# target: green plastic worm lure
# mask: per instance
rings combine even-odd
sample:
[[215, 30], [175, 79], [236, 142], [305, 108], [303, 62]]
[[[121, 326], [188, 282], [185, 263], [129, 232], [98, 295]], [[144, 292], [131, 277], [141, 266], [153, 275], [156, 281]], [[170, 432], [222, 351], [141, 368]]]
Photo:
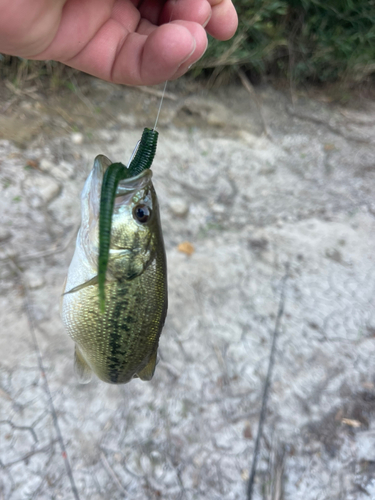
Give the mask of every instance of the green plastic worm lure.
[[167, 312], [167, 281], [166, 260], [157, 197], [152, 182], [152, 173], [150, 169], [156, 150], [158, 134], [155, 130], [145, 128], [137, 151], [128, 169], [121, 163], [113, 163], [103, 155], [98, 156], [83, 189], [81, 197], [82, 221], [77, 237], [76, 249], [68, 272], [61, 304], [61, 317], [69, 334], [75, 342], [75, 371], [81, 383], [89, 382], [92, 371], [103, 381], [111, 383], [127, 383], [134, 377], [150, 381], [155, 369], [158, 343]]

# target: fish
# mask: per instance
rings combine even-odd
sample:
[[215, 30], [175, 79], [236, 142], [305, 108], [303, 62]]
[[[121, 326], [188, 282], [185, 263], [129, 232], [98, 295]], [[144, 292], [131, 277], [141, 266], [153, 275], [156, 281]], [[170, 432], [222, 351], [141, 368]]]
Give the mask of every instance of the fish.
[[61, 317], [67, 332], [75, 343], [74, 369], [80, 383], [89, 383], [93, 372], [102, 381], [113, 384], [124, 384], [137, 377], [147, 381], [152, 379], [156, 367], [158, 343], [165, 320], [168, 306], [166, 257], [157, 196], [152, 181], [152, 171], [148, 168], [129, 178], [120, 180], [117, 186], [110, 232], [109, 252], [104, 284], [105, 304], [100, 302], [98, 272], [99, 238], [99, 219], [102, 184], [106, 170], [113, 164], [106, 156], [100, 155], [95, 159], [93, 168], [86, 181], [81, 196], [81, 223], [77, 236], [75, 250], [64, 285], [60, 308]]

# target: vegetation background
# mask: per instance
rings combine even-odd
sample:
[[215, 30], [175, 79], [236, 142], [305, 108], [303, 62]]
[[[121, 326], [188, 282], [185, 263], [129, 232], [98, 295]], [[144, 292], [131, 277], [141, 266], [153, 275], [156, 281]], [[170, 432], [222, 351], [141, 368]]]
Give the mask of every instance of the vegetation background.
[[330, 0], [325, 2], [317, 0], [236, 0], [235, 4], [239, 17], [239, 27], [235, 38], [222, 44], [212, 40], [201, 67], [235, 69], [242, 67], [257, 77], [274, 76], [292, 79], [297, 83], [308, 82], [319, 83], [323, 82], [346, 81], [353, 84], [370, 79], [375, 73], [375, 0]]
[[[194, 69], [193, 75], [211, 76], [214, 80], [220, 75], [231, 79], [241, 67], [254, 82], [267, 79], [284, 79], [298, 85], [305, 83], [322, 83], [341, 82], [353, 87], [363, 82], [372, 83], [375, 72], [375, 0], [331, 0], [327, 1], [313, 0], [233, 0], [239, 15], [239, 28], [234, 38], [224, 43], [211, 39], [208, 49], [204, 57]], [[15, 85], [26, 79], [48, 75], [53, 86], [59, 83], [63, 70], [62, 65], [52, 62], [32, 62], [0, 54], [0, 76], [10, 78]]]

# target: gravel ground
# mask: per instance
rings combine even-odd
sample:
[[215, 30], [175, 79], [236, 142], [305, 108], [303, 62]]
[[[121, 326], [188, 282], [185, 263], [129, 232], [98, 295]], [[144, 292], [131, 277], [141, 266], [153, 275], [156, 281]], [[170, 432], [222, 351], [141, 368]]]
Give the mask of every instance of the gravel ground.
[[151, 126], [159, 100], [157, 96], [88, 79], [71, 94], [43, 96], [26, 92], [7, 97], [0, 121], [0, 279], [0, 499], [74, 499], [58, 441], [32, 335], [34, 331], [39, 344], [56, 413], [80, 499], [208, 499], [245, 499], [273, 333], [287, 264], [290, 269], [285, 288], [285, 309], [282, 319], [253, 499], [354, 500], [375, 499], [375, 201], [375, 103], [366, 101], [344, 107], [298, 95], [293, 106], [288, 96], [269, 88], [256, 90], [262, 114], [243, 88], [233, 87], [212, 91], [188, 87], [172, 89], [178, 99], [167, 99], [161, 115], [159, 147], [152, 170], [159, 199], [168, 260], [170, 308], [159, 348], [160, 361], [152, 382], [135, 381], [123, 386], [109, 386], [95, 379], [88, 385], [79, 385], [73, 375], [73, 343], [65, 333], [58, 313], [61, 289], [74, 248], [74, 240], [80, 218], [79, 194], [97, 153], [107, 154], [112, 160], [126, 162], [144, 126]]

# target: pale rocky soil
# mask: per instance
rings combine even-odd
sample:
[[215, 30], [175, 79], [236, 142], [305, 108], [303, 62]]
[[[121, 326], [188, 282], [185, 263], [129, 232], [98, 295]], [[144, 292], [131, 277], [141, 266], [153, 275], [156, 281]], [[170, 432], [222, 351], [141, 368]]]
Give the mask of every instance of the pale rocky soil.
[[[169, 89], [179, 97], [176, 101], [166, 100], [161, 117], [159, 146], [153, 169], [160, 204], [168, 260], [170, 309], [160, 345], [160, 361], [151, 383], [134, 380], [125, 386], [109, 386], [95, 379], [87, 386], [78, 385], [73, 375], [73, 343], [65, 333], [58, 314], [61, 288], [74, 248], [74, 238], [80, 218], [78, 197], [96, 154], [105, 153], [113, 160], [126, 162], [145, 125], [152, 127], [159, 99], [136, 90], [118, 87], [88, 79], [76, 91], [45, 97], [36, 92], [4, 95], [0, 117], [0, 278], [0, 500], [73, 499], [54, 428], [27, 318], [25, 288], [29, 288], [30, 308], [58, 418], [81, 499], [111, 499], [245, 499], [261, 403], [261, 398], [286, 262], [290, 271], [259, 463], [254, 499], [270, 498], [271, 483], [280, 478], [284, 500], [366, 500], [375, 496], [375, 103], [363, 100], [344, 107], [297, 95], [294, 107], [288, 95], [271, 89], [257, 89], [268, 131], [265, 135], [257, 107], [241, 86], [207, 91], [185, 83]], [[190, 257], [176, 247], [187, 240], [196, 248]]]

